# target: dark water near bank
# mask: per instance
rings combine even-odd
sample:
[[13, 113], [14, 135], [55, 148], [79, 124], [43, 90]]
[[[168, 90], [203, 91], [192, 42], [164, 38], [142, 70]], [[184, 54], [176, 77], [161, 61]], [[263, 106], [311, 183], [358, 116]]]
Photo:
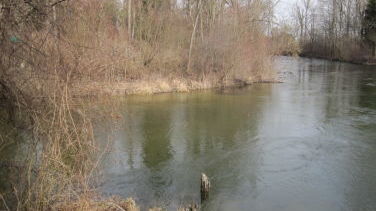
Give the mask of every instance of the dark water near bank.
[[167, 94], [143, 97], [127, 97], [124, 101], [122, 113], [124, 118], [122, 125], [114, 134], [110, 153], [106, 158], [104, 167], [105, 173], [105, 181], [100, 188], [105, 194], [136, 198], [137, 202], [146, 206], [157, 205], [172, 209], [182, 204], [192, 201], [199, 201], [199, 183], [200, 173], [204, 172], [211, 178], [213, 187], [210, 199], [205, 206], [205, 210], [275, 210], [284, 211], [303, 210], [307, 211], [328, 210], [376, 210], [376, 71], [374, 67], [370, 67], [312, 59], [278, 58], [275, 64], [286, 82], [282, 84], [258, 84], [242, 89], [200, 92], [189, 94]]

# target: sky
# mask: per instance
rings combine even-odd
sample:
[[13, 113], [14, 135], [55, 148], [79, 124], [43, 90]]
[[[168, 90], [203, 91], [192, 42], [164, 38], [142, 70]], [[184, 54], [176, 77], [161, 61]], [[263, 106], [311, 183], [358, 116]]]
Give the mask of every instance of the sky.
[[[280, 0], [279, 4], [277, 5], [276, 12], [276, 16], [278, 20], [282, 20], [287, 19], [291, 17], [292, 11], [296, 2], [300, 1], [301, 0]], [[179, 0], [178, 0], [178, 2], [182, 2]]]
[[[302, 0], [280, 0], [279, 4], [277, 6], [276, 10], [276, 14], [277, 20], [283, 20], [290, 19], [293, 13], [294, 8], [297, 3], [301, 5], [302, 7]], [[311, 6], [312, 6], [316, 5], [318, 1], [316, 0], [311, 0]]]
[[[277, 6], [276, 10], [276, 14], [277, 20], [283, 20], [290, 19], [292, 14], [292, 12], [296, 3], [297, 2], [302, 0], [280, 0], [279, 4]], [[176, 0], [179, 2], [177, 3], [181, 2], [181, 0]]]
[[278, 20], [290, 19], [289, 18], [291, 17], [294, 6], [298, 0], [280, 0], [279, 4], [277, 5], [276, 12], [276, 16]]

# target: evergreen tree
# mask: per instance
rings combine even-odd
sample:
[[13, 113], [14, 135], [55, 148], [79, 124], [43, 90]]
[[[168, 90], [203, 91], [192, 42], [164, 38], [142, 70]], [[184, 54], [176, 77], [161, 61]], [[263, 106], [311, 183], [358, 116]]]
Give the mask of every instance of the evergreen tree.
[[375, 57], [376, 57], [376, 0], [369, 0], [365, 12], [363, 27], [364, 34], [367, 39], [372, 42], [372, 56]]

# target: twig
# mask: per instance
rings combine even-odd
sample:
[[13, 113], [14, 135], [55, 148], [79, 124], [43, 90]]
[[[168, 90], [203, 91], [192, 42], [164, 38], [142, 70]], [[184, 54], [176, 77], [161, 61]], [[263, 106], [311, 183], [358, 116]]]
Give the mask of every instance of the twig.
[[115, 203], [111, 202], [108, 202], [108, 204], [115, 206], [117, 208], [122, 211], [127, 211]]
[[10, 211], [10, 209], [7, 205], [7, 204], [2, 194], [0, 192], [0, 196], [6, 209], [9, 211]]
[[59, 0], [54, 3], [49, 6], [52, 7], [56, 6], [56, 5], [61, 3], [65, 1], [68, 1], [66, 0]]

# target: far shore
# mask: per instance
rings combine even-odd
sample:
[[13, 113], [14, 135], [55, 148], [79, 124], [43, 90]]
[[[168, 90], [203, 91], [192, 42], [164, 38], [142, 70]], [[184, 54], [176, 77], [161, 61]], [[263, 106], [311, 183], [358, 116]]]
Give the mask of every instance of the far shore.
[[219, 82], [214, 80], [198, 80], [180, 79], [176, 78], [172, 79], [159, 78], [155, 80], [150, 79], [146, 80], [145, 79], [114, 82], [81, 82], [74, 85], [73, 96], [77, 97], [86, 96], [113, 96], [136, 95], [149, 95], [174, 92], [179, 93], [183, 93], [200, 90], [204, 90], [217, 88], [221, 88], [242, 87], [257, 83], [283, 83], [275, 78], [268, 79], [256, 80], [248, 79], [250, 80], [243, 80], [239, 79], [223, 81]]
[[331, 61], [341, 62], [360, 65], [372, 66], [376, 66], [376, 57], [375, 59], [359, 60], [349, 60], [337, 58], [333, 58], [321, 56], [306, 55], [302, 54], [298, 57], [313, 59], [319, 59]]

